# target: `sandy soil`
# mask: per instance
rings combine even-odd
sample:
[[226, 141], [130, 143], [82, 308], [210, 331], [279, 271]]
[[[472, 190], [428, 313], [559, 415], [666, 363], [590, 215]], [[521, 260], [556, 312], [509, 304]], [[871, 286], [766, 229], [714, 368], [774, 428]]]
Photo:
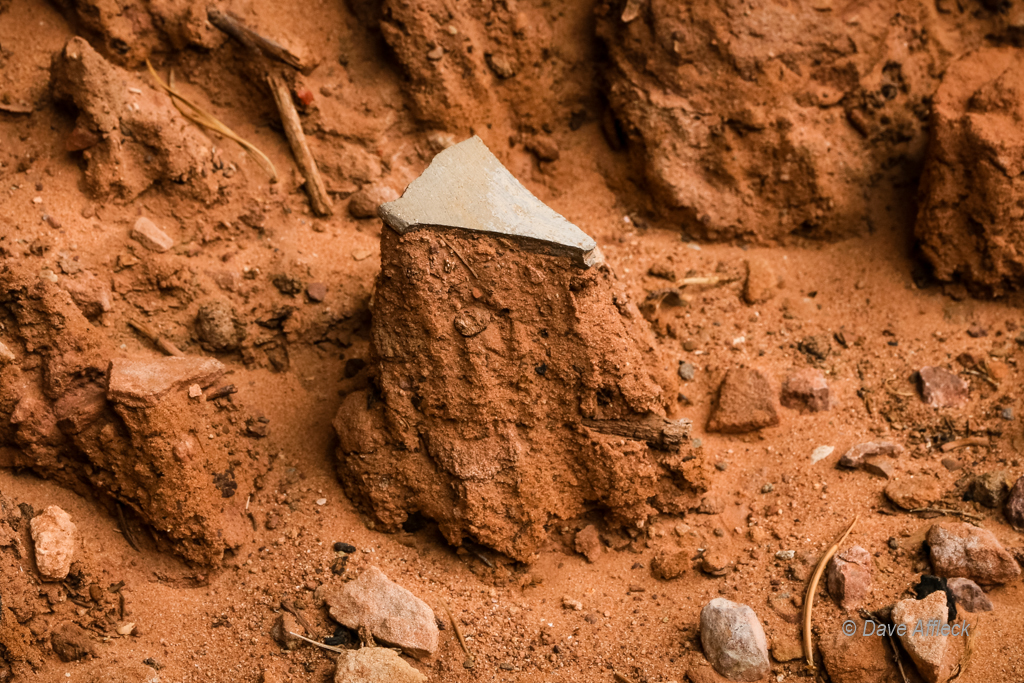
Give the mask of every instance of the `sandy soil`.
[[[0, 432], [0, 492], [11, 503], [64, 508], [79, 528], [78, 560], [89, 581], [105, 587], [123, 582], [124, 621], [136, 624], [133, 634], [96, 636], [100, 664], [156, 664], [165, 681], [333, 681], [332, 655], [310, 647], [285, 652], [268, 634], [284, 600], [293, 600], [323, 639], [336, 629], [313, 592], [345, 580], [332, 572], [336, 540], [354, 544], [346, 576], [372, 564], [443, 613], [450, 607], [477, 659], [471, 671], [450, 627], [443, 631], [437, 656], [413, 665], [436, 681], [610, 681], [615, 671], [633, 681], [707, 680], [698, 629], [700, 608], [719, 594], [755, 608], [771, 641], [800, 637], [783, 594], [803, 594], [808, 564], [859, 514], [851, 541], [870, 550], [875, 565], [871, 610], [905, 597], [929, 565], [920, 543], [932, 520], [897, 509], [883, 496], [884, 478], [835, 468], [837, 458], [855, 443], [886, 438], [906, 446], [899, 474], [935, 477], [945, 494], [936, 504], [975, 513], [1008, 549], [1024, 550], [1024, 539], [998, 511], [958, 499], [966, 476], [1004, 469], [1011, 484], [1023, 473], [1018, 333], [1024, 324], [1017, 295], [981, 301], [931, 280], [915, 246], [913, 188], [885, 186], [872, 195], [860, 234], [834, 243], [790, 235], [771, 243], [693, 243], [686, 228], [648, 212], [649, 198], [630, 151], [609, 146], [596, 39], [591, 6], [555, 10], [541, 3], [523, 3], [522, 14], [558, 48], [558, 81], [547, 93], [530, 90], [515, 107], [547, 101], [531, 130], [510, 147], [515, 106], [472, 127], [533, 193], [593, 237], [635, 303], [671, 283], [649, 273], [671, 269], [676, 277], [722, 275], [734, 282], [682, 289], [682, 304], [648, 316], [669, 371], [685, 360], [697, 369], [670, 403], [669, 416], [691, 418], [712, 478], [703, 512], [660, 516], [633, 537], [607, 525], [600, 508], [576, 519], [551, 519], [548, 540], [534, 563], [515, 563], [480, 546], [450, 547], [430, 520], [397, 534], [379, 533], [345, 496], [336, 474], [334, 420], [356, 360], [369, 358], [369, 298], [380, 264], [380, 220], [350, 217], [346, 204], [359, 187], [379, 183], [399, 192], [428, 165], [441, 127], [425, 120], [387, 43], [346, 5], [322, 1], [308, 11], [285, 11], [272, 2], [252, 1], [243, 15], [258, 29], [305, 50], [319, 65], [295, 85], [314, 94], [303, 120], [335, 201], [333, 217], [314, 217], [268, 92], [247, 75], [238, 46], [211, 38], [209, 49], [157, 47], [156, 67], [177, 71], [179, 88], [269, 155], [282, 177], [277, 185], [235, 143], [217, 137], [216, 199], [207, 201], [165, 177], [129, 199], [100, 198], [84, 183], [85, 158], [64, 148], [76, 122], [73, 108], [50, 100], [50, 60], [77, 31], [73, 11], [30, 0], [0, 2], [0, 93], [6, 102], [31, 104], [31, 114], [0, 112], [0, 260], [63, 283], [91, 272], [110, 287], [113, 307], [90, 326], [108, 358], [162, 355], [126, 323], [140, 316], [188, 354], [205, 354], [194, 326], [198, 308], [213, 297], [229, 301], [249, 332], [238, 350], [216, 353], [238, 391], [221, 404], [223, 448], [255, 449], [267, 469], [260, 487], [229, 501], [233, 515], [251, 512], [255, 531], [221, 568], [187, 564], [130, 509], [126, 520], [140, 549], [130, 547], [108, 495], [81, 495], [25, 466], [9, 431]], [[741, 436], [705, 432], [711, 405], [725, 371], [740, 364], [760, 368], [777, 388], [793, 367], [823, 369], [837, 404], [828, 412], [808, 414], [780, 407], [781, 424]], [[40, 658], [16, 668], [20, 681], [90, 680], [96, 661], [62, 662], [48, 649], [50, 631], [67, 620], [95, 623], [88, 609], [35, 577], [32, 559], [19, 560], [36, 594], [23, 596], [31, 617], [21, 623]], [[1024, 681], [1024, 586], [1019, 579], [990, 592], [996, 611], [982, 616], [966, 681]], [[930, 364], [960, 370], [971, 384], [970, 401], [962, 408], [934, 409], [922, 403], [912, 374]], [[720, 578], [694, 568], [671, 582], [652, 577], [651, 561], [671, 551], [724, 554], [730, 567]], [[766, 262], [780, 280], [768, 301], [750, 306], [742, 299], [747, 260]], [[574, 550], [575, 533], [588, 524], [625, 541], [592, 563]], [[140, 214], [162, 226], [177, 244], [166, 254], [149, 253], [128, 236]], [[16, 353], [28, 383], [39, 381], [40, 361], [18, 341], [13, 313], [0, 316], [0, 339]], [[822, 641], [838, 631], [844, 613], [822, 592], [814, 617]], [[977, 433], [989, 435], [992, 445], [942, 452], [941, 443]], [[800, 660], [771, 665], [775, 681], [811, 677]], [[296, 309], [283, 327], [257, 325], [283, 305]], [[987, 363], [989, 378], [966, 373], [962, 353]], [[266, 416], [267, 437], [247, 436], [246, 419]], [[537, 135], [556, 141], [557, 160], [537, 151]], [[319, 303], [304, 294], [308, 283], [325, 283], [328, 295]], [[824, 359], [805, 352], [809, 337], [831, 347]], [[301, 284], [293, 296], [274, 283], [280, 274]], [[836, 448], [828, 458], [812, 464], [811, 454], [819, 445]], [[149, 78], [137, 62], [127, 66], [145, 84]], [[794, 561], [775, 559], [778, 550], [796, 550]], [[580, 611], [563, 607], [563, 597], [583, 603]], [[963, 466], [953, 471], [939, 462], [948, 456]], [[450, 125], [455, 141], [469, 132]]]

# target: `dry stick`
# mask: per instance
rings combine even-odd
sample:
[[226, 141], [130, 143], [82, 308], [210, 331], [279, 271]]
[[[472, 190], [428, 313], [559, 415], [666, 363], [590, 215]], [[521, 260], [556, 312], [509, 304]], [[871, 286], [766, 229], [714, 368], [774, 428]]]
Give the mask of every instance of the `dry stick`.
[[968, 437], [948, 442], [942, 445], [940, 449], [944, 452], [947, 452], [965, 447], [974, 446], [989, 446], [990, 442], [987, 437], [979, 436]]
[[143, 322], [132, 319], [128, 319], [128, 324], [157, 346], [161, 350], [168, 355], [173, 356], [184, 356], [183, 352], [179, 349], [170, 341], [162, 337], [152, 328]]
[[928, 507], [910, 509], [909, 513], [933, 513], [945, 516], [957, 516], [974, 521], [981, 521], [983, 517], [969, 513], [953, 509]]
[[207, 15], [210, 23], [248, 48], [262, 52], [270, 57], [301, 71], [305, 68], [300, 57], [278, 43], [259, 34], [244, 24], [236, 17], [230, 13], [221, 11], [211, 4], [207, 9]]
[[290, 635], [300, 639], [306, 642], [326, 650], [338, 653], [343, 653], [347, 651], [344, 649], [332, 646], [313, 640], [292, 632], [286, 632]]
[[737, 281], [737, 278], [723, 278], [716, 276], [712, 276], [708, 277], [691, 277], [680, 280], [675, 284], [679, 287], [684, 287], [694, 285], [716, 286], [720, 284], [725, 284]]
[[[191, 101], [175, 89], [173, 85], [163, 82], [147, 58], [146, 63], [151, 75], [159, 87], [169, 95], [179, 112], [184, 116], [198, 125], [215, 131], [228, 138], [233, 140], [250, 153], [271, 177], [271, 183], [277, 183], [277, 171], [268, 157], [251, 143], [240, 137], [220, 121]], [[187, 105], [184, 109], [181, 104]]]
[[444, 607], [450, 622], [451, 622], [461, 647], [467, 656], [467, 658], [464, 662], [463, 666], [467, 669], [472, 669], [475, 664], [475, 658], [471, 653], [466, 643], [460, 628], [451, 613], [446, 603], [445, 602]]
[[333, 212], [331, 201], [315, 161], [308, 147], [299, 117], [288, 87], [279, 75], [270, 72], [267, 78], [281, 117], [287, 139], [305, 180], [313, 211], [320, 216], [330, 216]]
[[811, 623], [815, 593], [818, 583], [827, 563], [835, 554], [840, 546], [852, 530], [859, 518], [858, 514], [840, 537], [828, 548], [819, 561], [809, 583], [804, 603], [803, 644], [807, 664], [812, 670], [814, 667], [811, 637]]
[[903, 683], [908, 683], [908, 680], [905, 674], [894, 637], [890, 634], [888, 638], [891, 647], [894, 653], [894, 658], [897, 664]]

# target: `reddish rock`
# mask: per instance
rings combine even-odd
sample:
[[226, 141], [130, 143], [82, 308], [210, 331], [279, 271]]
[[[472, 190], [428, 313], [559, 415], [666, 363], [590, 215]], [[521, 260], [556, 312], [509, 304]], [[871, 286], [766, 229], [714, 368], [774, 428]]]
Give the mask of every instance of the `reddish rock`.
[[396, 200], [399, 196], [397, 192], [389, 186], [381, 184], [374, 184], [363, 187], [351, 196], [348, 206], [349, 213], [354, 217], [360, 219], [377, 217], [377, 209], [382, 204]]
[[805, 368], [796, 371], [789, 375], [782, 387], [781, 402], [783, 406], [805, 412], [819, 412], [828, 410], [833, 406], [827, 381], [821, 371], [811, 368]]
[[48, 506], [43, 513], [33, 518], [30, 524], [31, 534], [34, 544], [36, 562], [40, 573], [44, 579], [54, 581], [62, 580], [67, 577], [74, 554], [77, 530], [69, 515], [58, 506]]
[[948, 407], [960, 407], [967, 401], [969, 388], [967, 382], [955, 374], [943, 368], [929, 366], [921, 368], [918, 374], [919, 387], [922, 398], [928, 405], [939, 408]]
[[756, 257], [750, 259], [746, 262], [747, 270], [747, 276], [744, 287], [743, 296], [746, 303], [753, 305], [766, 302], [773, 297], [778, 284], [778, 278], [766, 259]]
[[576, 534], [574, 543], [576, 551], [582, 554], [587, 558], [588, 562], [596, 562], [603, 552], [602, 544], [597, 530], [594, 525], [588, 525]]
[[65, 622], [53, 630], [50, 640], [54, 652], [62, 661], [67, 662], [81, 660], [88, 656], [98, 656], [96, 644], [90, 633], [75, 623]]
[[948, 590], [953, 594], [957, 608], [961, 608], [969, 612], [993, 611], [993, 604], [980, 586], [972, 580], [965, 578], [950, 578], [947, 583]]
[[65, 288], [71, 295], [73, 301], [88, 319], [94, 319], [112, 310], [112, 295], [109, 285], [89, 271], [84, 271], [80, 277], [73, 279], [66, 279], [63, 284]]
[[873, 456], [865, 459], [863, 469], [867, 472], [890, 480], [894, 475], [896, 470], [896, 460], [892, 458], [883, 456]]
[[949, 636], [936, 632], [948, 623], [948, 611], [945, 591], [935, 591], [922, 600], [907, 599], [897, 602], [892, 611], [892, 620], [897, 627], [905, 625], [905, 632], [898, 637], [923, 678], [930, 683], [937, 683], [946, 681], [951, 673], [945, 656]]
[[827, 568], [826, 580], [828, 591], [835, 601], [845, 610], [852, 610], [862, 603], [865, 598], [870, 594], [872, 585], [872, 563], [870, 553], [860, 546], [853, 546], [831, 558]]
[[108, 399], [131, 405], [152, 405], [173, 390], [195, 384], [205, 388], [226, 371], [224, 365], [215, 359], [195, 356], [175, 356], [133, 359], [116, 359], [111, 362], [109, 373]]
[[855, 636], [845, 636], [839, 627], [827, 629], [819, 641], [824, 667], [830, 676], [832, 683], [869, 683], [894, 682], [900, 680], [891, 652], [886, 646], [884, 638], [860, 636], [864, 631], [864, 620], [852, 613], [849, 617], [856, 625]]
[[651, 570], [653, 575], [657, 578], [663, 580], [671, 580], [683, 575], [691, 565], [690, 553], [683, 551], [673, 553], [656, 557], [651, 563]]
[[140, 243], [149, 250], [161, 253], [168, 251], [174, 246], [174, 240], [165, 232], [156, 225], [153, 221], [146, 217], [138, 217], [131, 232], [131, 237]]
[[1008, 522], [1012, 526], [1019, 531], [1024, 531], [1024, 476], [1020, 476], [1011, 489], [1007, 498], [1004, 509], [1004, 513]]
[[321, 302], [326, 298], [327, 292], [327, 287], [325, 283], [319, 282], [312, 282], [307, 285], [306, 292], [307, 296], [311, 302]]
[[995, 584], [1004, 583], [1020, 576], [1021, 570], [1015, 559], [1007, 552], [990, 531], [964, 523], [942, 522], [932, 526], [927, 536], [934, 573], [942, 577], [966, 577], [982, 584]]
[[728, 433], [744, 433], [779, 424], [773, 389], [767, 379], [759, 370], [751, 368], [736, 368], [728, 371], [719, 389], [717, 400], [713, 408], [708, 425], [708, 431]]
[[733, 602], [723, 598], [716, 598], [708, 603], [701, 611], [700, 620], [701, 641], [705, 655], [716, 671], [730, 680], [751, 682], [760, 680], [768, 674], [770, 669], [766, 636], [757, 615], [749, 606]]
[[891, 480], [884, 490], [885, 496], [898, 507], [909, 510], [927, 507], [942, 497], [944, 492], [939, 480], [932, 476], [922, 473], [914, 475], [906, 474], [897, 479]]
[[304, 641], [292, 634], [307, 635], [305, 631], [292, 614], [287, 612], [282, 612], [275, 620], [270, 632], [271, 637], [285, 650], [296, 650], [302, 645]]
[[803, 647], [799, 637], [792, 633], [786, 632], [772, 637], [771, 655], [778, 662], [786, 662], [798, 660], [803, 657]]
[[864, 463], [865, 459], [871, 456], [896, 455], [902, 454], [905, 449], [901, 445], [889, 442], [865, 442], [853, 446], [838, 460], [838, 466], [849, 468], [860, 468]]
[[427, 604], [407, 590], [389, 580], [379, 568], [372, 566], [361, 573], [357, 580], [346, 583], [341, 589], [326, 596], [326, 602], [331, 616], [334, 620], [350, 629], [369, 628], [374, 638], [388, 645], [398, 647], [412, 656], [421, 659], [432, 655], [438, 648], [438, 630], [433, 612]]
[[205, 349], [216, 352], [227, 352], [237, 350], [247, 335], [246, 327], [229, 301], [221, 298], [214, 298], [202, 304], [197, 312], [195, 322], [197, 334]]

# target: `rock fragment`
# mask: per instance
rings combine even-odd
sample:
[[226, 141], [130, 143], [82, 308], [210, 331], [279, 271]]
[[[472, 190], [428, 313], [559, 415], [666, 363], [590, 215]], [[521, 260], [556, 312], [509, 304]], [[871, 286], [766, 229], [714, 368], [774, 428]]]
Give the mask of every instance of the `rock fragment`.
[[477, 335], [484, 331], [490, 323], [491, 317], [490, 313], [486, 309], [474, 306], [470, 306], [461, 310], [455, 317], [453, 322], [456, 330], [464, 337], [472, 337]]
[[779, 420], [775, 403], [774, 393], [768, 380], [760, 371], [752, 368], [735, 368], [728, 371], [719, 389], [717, 400], [713, 408], [708, 425], [708, 431], [727, 433], [741, 433], [755, 431], [765, 427], [777, 425]]
[[1008, 490], [1005, 471], [993, 471], [974, 477], [971, 481], [969, 491], [970, 498], [988, 508], [997, 508], [1003, 505], [1007, 498]]
[[50, 639], [54, 653], [64, 662], [78, 661], [88, 656], [97, 656], [98, 652], [96, 644], [91, 634], [80, 626], [72, 622], [65, 622], [53, 630]]
[[960, 577], [969, 578], [981, 584], [1000, 584], [1017, 578], [1021, 573], [1021, 568], [990, 531], [966, 523], [942, 522], [932, 526], [927, 536], [934, 573], [942, 577]]
[[201, 305], [195, 319], [196, 331], [204, 347], [215, 352], [229, 352], [238, 349], [241, 343], [246, 337], [246, 328], [244, 324], [239, 318], [235, 310], [226, 299], [217, 298], [208, 301]]
[[585, 556], [589, 562], [593, 563], [599, 559], [603, 552], [603, 548], [598, 531], [594, 525], [588, 525], [576, 534], [574, 544], [576, 551]]
[[319, 282], [310, 282], [306, 288], [306, 295], [311, 302], [318, 303], [323, 301], [327, 295], [327, 287], [325, 283]]
[[140, 216], [136, 221], [131, 232], [132, 237], [146, 248], [154, 252], [163, 253], [169, 251], [174, 245], [174, 240], [165, 232], [156, 225], [153, 221], [146, 217]]
[[1024, 531], [1024, 476], [1020, 476], [1008, 494], [1004, 509], [1004, 513], [1008, 522], [1012, 526], [1019, 531]]
[[970, 579], [957, 577], [948, 579], [947, 588], [953, 596], [958, 610], [961, 608], [969, 612], [993, 611], [994, 607], [991, 601], [980, 586]]
[[799, 638], [796, 635], [786, 632], [772, 637], [771, 654], [776, 661], [781, 663], [798, 660], [803, 657], [803, 648]]
[[338, 656], [334, 683], [426, 683], [427, 677], [415, 669], [393, 650], [380, 647], [364, 647], [357, 650], [346, 650]]
[[859, 546], [853, 546], [832, 557], [826, 571], [826, 582], [828, 591], [835, 601], [845, 610], [855, 609], [870, 594], [872, 583], [872, 562], [870, 552]]
[[716, 671], [730, 680], [749, 682], [761, 680], [770, 672], [770, 665], [766, 637], [758, 617], [750, 607], [721, 598], [715, 598], [702, 609], [700, 619], [700, 634], [704, 653]]
[[291, 634], [307, 635], [302, 627], [294, 616], [288, 612], [281, 612], [275, 620], [270, 632], [271, 637], [285, 650], [296, 650], [305, 642]]
[[50, 505], [43, 512], [32, 519], [30, 524], [31, 534], [34, 544], [36, 564], [44, 580], [59, 581], [67, 577], [75, 552], [77, 529], [70, 516], [61, 508]]
[[65, 288], [70, 293], [73, 300], [86, 318], [93, 320], [113, 309], [112, 296], [109, 285], [89, 271], [84, 271], [80, 277], [65, 280], [63, 284]]
[[651, 569], [652, 575], [659, 579], [667, 581], [678, 578], [684, 574], [691, 565], [690, 553], [683, 551], [657, 556], [651, 563]]
[[939, 408], [950, 407], [959, 407], [967, 402], [969, 387], [966, 381], [950, 371], [940, 367], [927, 366], [920, 369], [918, 373], [918, 383], [922, 398], [928, 405]]
[[[904, 632], [898, 636], [922, 677], [930, 683], [937, 683], [946, 681], [950, 675], [949, 666], [945, 659], [948, 636], [932, 631], [932, 624], [937, 624], [937, 630], [948, 623], [948, 611], [945, 591], [936, 591], [921, 600], [908, 599], [897, 602], [892, 611], [892, 620], [897, 627], [904, 626]], [[918, 626], [925, 625], [927, 632]]]
[[934, 477], [923, 473], [912, 476], [907, 474], [895, 479], [890, 480], [884, 491], [886, 497], [897, 506], [906, 510], [910, 510], [927, 507], [942, 497], [943, 491], [940, 481]]
[[378, 214], [378, 210], [381, 205], [397, 200], [399, 196], [397, 192], [389, 186], [381, 184], [372, 184], [363, 187], [352, 195], [349, 201], [348, 208], [350, 214], [357, 219], [376, 218]]
[[778, 283], [777, 276], [766, 259], [762, 258], [751, 258], [746, 262], [747, 272], [747, 277], [744, 285], [743, 296], [747, 304], [754, 305], [768, 301], [773, 297]]
[[408, 187], [400, 199], [381, 205], [378, 213], [390, 227], [401, 235], [426, 226], [458, 228], [475, 232], [493, 233], [534, 241], [573, 256], [580, 265], [589, 267], [603, 261], [595, 240], [535, 197], [499, 162], [478, 137], [475, 136], [438, 154], [421, 176]]
[[905, 449], [901, 445], [889, 442], [864, 442], [853, 446], [840, 458], [837, 464], [839, 466], [849, 468], [860, 468], [864, 463], [866, 458], [872, 456], [898, 455], [902, 454]]
[[841, 628], [830, 629], [824, 634], [819, 643], [824, 666], [833, 683], [868, 683], [893, 682], [901, 680], [892, 658], [892, 652], [885, 643], [886, 638], [872, 637], [860, 637], [865, 631], [865, 621], [854, 613], [847, 616], [854, 623], [856, 636], [851, 637], [843, 634]]
[[369, 628], [373, 636], [382, 643], [400, 648], [410, 655], [420, 659], [428, 657], [436, 651], [438, 644], [438, 630], [433, 612], [429, 606], [409, 591], [389, 580], [379, 568], [372, 566], [361, 573], [356, 580], [346, 583], [341, 589], [325, 596], [331, 617], [339, 623], [351, 629]]
[[813, 368], [804, 368], [791, 373], [784, 382], [780, 399], [783, 406], [805, 412], [819, 412], [829, 410], [832, 406], [832, 400], [828, 384], [822, 372]]
[[130, 359], [121, 358], [111, 361], [107, 391], [109, 399], [131, 405], [153, 405], [171, 391], [196, 383], [205, 388], [225, 372], [224, 364], [212, 358], [185, 356]]

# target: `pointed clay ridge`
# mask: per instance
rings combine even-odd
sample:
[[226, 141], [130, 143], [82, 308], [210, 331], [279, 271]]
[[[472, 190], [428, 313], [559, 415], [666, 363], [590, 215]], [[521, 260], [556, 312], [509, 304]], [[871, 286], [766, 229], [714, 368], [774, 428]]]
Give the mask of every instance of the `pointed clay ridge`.
[[410, 184], [400, 199], [380, 205], [377, 213], [389, 227], [401, 234], [423, 227], [446, 227], [535, 240], [568, 252], [585, 268], [604, 261], [595, 240], [534, 196], [506, 169], [476, 135], [437, 154], [422, 175]]

